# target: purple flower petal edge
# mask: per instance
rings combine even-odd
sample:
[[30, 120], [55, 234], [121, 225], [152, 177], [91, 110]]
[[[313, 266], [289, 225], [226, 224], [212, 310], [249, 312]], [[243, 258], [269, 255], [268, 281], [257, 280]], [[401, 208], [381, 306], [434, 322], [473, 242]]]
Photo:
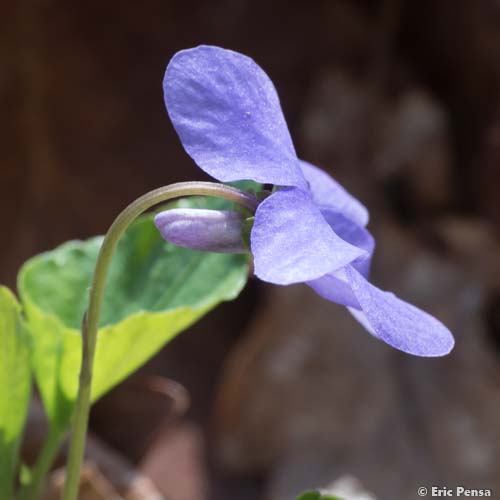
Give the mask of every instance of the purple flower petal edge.
[[350, 219], [357, 224], [361, 226], [366, 226], [369, 220], [369, 212], [363, 205], [342, 186], [323, 170], [307, 162], [300, 160], [300, 167], [308, 183], [313, 196], [314, 201], [323, 208], [328, 209], [341, 214]]
[[454, 346], [454, 338], [450, 331], [434, 317], [388, 292], [384, 292], [371, 284], [358, 272], [351, 266], [346, 266], [346, 275], [355, 296], [359, 304], [359, 309], [348, 308], [353, 315], [371, 334], [395, 348], [413, 355], [428, 357], [442, 356], [448, 354]]
[[213, 46], [200, 46], [176, 53], [168, 64], [163, 83], [165, 103], [172, 122], [186, 151], [202, 170], [220, 181], [249, 180], [283, 186], [307, 187], [281, 108], [274, 85], [264, 71], [250, 58], [239, 53]]

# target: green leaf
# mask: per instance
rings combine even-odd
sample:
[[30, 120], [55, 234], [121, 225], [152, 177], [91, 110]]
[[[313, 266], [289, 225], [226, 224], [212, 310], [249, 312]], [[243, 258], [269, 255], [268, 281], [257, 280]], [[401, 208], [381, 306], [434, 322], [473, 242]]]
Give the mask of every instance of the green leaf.
[[318, 491], [310, 491], [300, 494], [297, 498], [297, 500], [343, 500], [338, 497], [327, 494], [322, 494]]
[[297, 498], [297, 500], [321, 500], [321, 494], [317, 491], [310, 491], [300, 494]]
[[26, 486], [30, 484], [32, 480], [32, 471], [30, 467], [24, 463], [21, 463], [19, 469], [19, 482], [21, 486]]
[[30, 366], [30, 353], [29, 336], [21, 314], [21, 308], [15, 297], [8, 288], [0, 286], [0, 498], [12, 498], [18, 460], [19, 447], [26, 419], [31, 391]]
[[[240, 255], [202, 253], [173, 246], [164, 242], [152, 222], [152, 216], [146, 216], [135, 222], [123, 237], [113, 258], [105, 293], [97, 342], [92, 395], [94, 401], [138, 368], [178, 333], [187, 328], [222, 301], [234, 299], [245, 285], [248, 271], [248, 256]], [[47, 413], [52, 422], [67, 425], [76, 396], [81, 355], [80, 323], [88, 302], [88, 291], [102, 238], [98, 237], [83, 241], [72, 241], [28, 261], [21, 270], [18, 284], [20, 293], [34, 337], [34, 371]], [[220, 207], [220, 200], [180, 200], [176, 205], [189, 206]]]

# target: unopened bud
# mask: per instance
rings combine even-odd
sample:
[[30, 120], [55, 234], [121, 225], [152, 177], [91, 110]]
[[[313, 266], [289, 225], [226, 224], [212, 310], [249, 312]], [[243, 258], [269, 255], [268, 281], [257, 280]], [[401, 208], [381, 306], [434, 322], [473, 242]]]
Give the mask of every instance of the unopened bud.
[[156, 215], [154, 221], [156, 226], [165, 240], [175, 245], [198, 250], [221, 253], [243, 253], [247, 251], [242, 236], [244, 217], [237, 212], [201, 209], [187, 209], [173, 209], [164, 211]]

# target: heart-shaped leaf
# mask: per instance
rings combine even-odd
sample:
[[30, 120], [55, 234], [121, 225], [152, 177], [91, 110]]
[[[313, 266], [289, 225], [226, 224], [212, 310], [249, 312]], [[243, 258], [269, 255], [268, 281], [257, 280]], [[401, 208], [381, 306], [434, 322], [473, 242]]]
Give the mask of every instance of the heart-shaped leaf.
[[318, 491], [309, 491], [301, 494], [297, 499], [298, 500], [343, 500], [338, 497], [327, 494], [323, 494]]
[[[95, 359], [92, 397], [94, 401], [138, 368], [178, 333], [184, 330], [221, 302], [235, 298], [245, 285], [248, 272], [248, 257], [244, 255], [212, 254], [188, 250], [170, 245], [163, 241], [153, 224], [151, 215], [135, 221], [120, 241], [110, 269], [104, 297]], [[34, 338], [34, 371], [45, 407], [51, 421], [66, 426], [77, 394], [78, 376], [81, 357], [81, 320], [88, 303], [88, 291], [102, 238], [98, 237], [83, 241], [72, 241], [28, 261], [21, 270], [18, 283], [20, 293]], [[220, 201], [192, 199], [179, 202], [184, 206], [220, 207]]]
[[31, 390], [30, 361], [30, 339], [21, 314], [21, 308], [14, 295], [5, 287], [0, 287], [0, 498], [12, 498], [20, 442], [27, 414]]

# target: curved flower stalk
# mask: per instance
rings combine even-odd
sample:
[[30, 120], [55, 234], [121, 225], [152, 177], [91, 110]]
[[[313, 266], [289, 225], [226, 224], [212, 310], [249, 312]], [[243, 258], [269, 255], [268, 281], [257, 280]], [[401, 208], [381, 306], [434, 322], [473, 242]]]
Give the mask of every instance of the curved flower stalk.
[[[221, 181], [250, 180], [275, 186], [273, 192], [258, 205], [250, 235], [250, 249], [253, 256], [256, 276], [265, 281], [280, 285], [303, 282], [327, 299], [345, 306], [372, 335], [400, 350], [417, 356], [439, 356], [447, 354], [455, 343], [449, 330], [435, 318], [388, 292], [382, 291], [368, 281], [371, 258], [374, 250], [374, 239], [365, 227], [368, 222], [368, 210], [327, 174], [315, 166], [298, 159], [272, 82], [263, 70], [251, 59], [239, 53], [212, 46], [200, 46], [176, 53], [167, 67], [163, 85], [167, 111], [186, 151], [203, 171]], [[220, 214], [211, 218], [226, 219], [230, 231], [226, 234], [223, 223], [217, 227], [210, 221], [202, 232], [198, 229], [208, 215], [194, 210], [185, 212], [164, 212], [157, 216], [156, 223], [166, 241], [189, 247], [215, 251], [237, 251], [241, 243], [235, 226], [229, 225], [228, 214]], [[232, 236], [232, 249], [226, 240], [229, 232]]]
[[133, 202], [122, 211], [110, 227], [103, 241], [97, 260], [89, 295], [89, 306], [82, 323], [82, 356], [78, 394], [75, 408], [71, 440], [63, 496], [63, 500], [76, 500], [80, 478], [80, 470], [83, 459], [90, 407], [94, 358], [97, 344], [97, 337], [105, 286], [111, 262], [119, 241], [126, 230], [141, 214], [155, 205], [168, 200], [186, 196], [213, 196], [232, 202], [253, 214], [258, 204], [258, 199], [254, 196], [229, 186], [207, 182], [182, 182], [159, 188], [145, 194]]

